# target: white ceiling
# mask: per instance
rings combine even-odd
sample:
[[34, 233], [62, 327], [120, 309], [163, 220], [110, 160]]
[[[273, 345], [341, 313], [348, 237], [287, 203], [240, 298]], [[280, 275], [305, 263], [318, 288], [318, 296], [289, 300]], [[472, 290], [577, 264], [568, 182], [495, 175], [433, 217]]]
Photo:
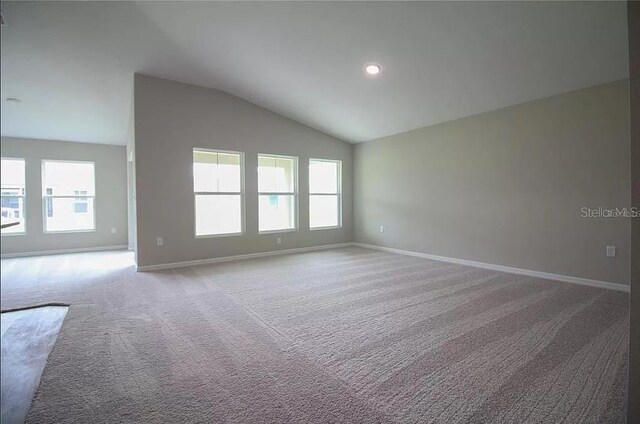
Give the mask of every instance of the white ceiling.
[[[626, 2], [513, 3], [501, 2], [443, 3], [340, 3], [318, 2], [277, 3], [95, 2], [52, 3], [2, 2], [7, 27], [1, 29], [2, 135], [124, 145], [131, 107], [133, 72], [138, 72], [221, 89], [344, 140], [359, 142], [622, 78], [628, 77]], [[377, 79], [365, 78], [362, 67], [369, 61], [382, 64], [383, 72]], [[6, 97], [21, 98], [21, 104], [5, 102]]]

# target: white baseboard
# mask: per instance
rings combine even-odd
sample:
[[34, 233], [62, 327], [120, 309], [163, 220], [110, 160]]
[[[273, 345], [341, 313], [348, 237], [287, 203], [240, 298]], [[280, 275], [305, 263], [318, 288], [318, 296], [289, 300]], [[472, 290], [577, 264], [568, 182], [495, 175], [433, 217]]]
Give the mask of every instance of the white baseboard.
[[630, 292], [630, 286], [625, 284], [602, 281], [564, 275], [531, 270], [467, 260], [434, 255], [391, 248], [355, 242], [351, 245], [377, 250], [400, 254], [422, 258], [445, 262], [509, 273], [545, 279], [565, 282], [625, 292]]
[[[629, 285], [558, 274], [499, 265], [422, 253], [355, 242], [342, 243], [254, 253], [248, 254], [179, 262], [142, 266], [135, 268], [140, 272], [160, 270], [234, 261], [256, 258], [314, 251], [355, 246], [433, 260], [514, 274], [559, 281], [594, 287], [614, 290], [628, 293], [630, 289]], [[128, 245], [114, 245], [88, 248], [66, 249], [31, 252], [10, 253], [1, 255], [2, 259], [37, 256], [115, 250], [122, 250], [127, 249]]]
[[178, 262], [141, 266], [137, 266], [137, 271], [143, 272], [186, 267], [199, 265], [210, 264], [234, 261], [256, 258], [305, 252], [330, 249], [353, 246], [353, 243], [349, 242], [345, 243], [314, 246], [308, 247], [280, 250], [255, 253], [206, 259]]
[[53, 255], [61, 254], [78, 253], [101, 251], [118, 250], [122, 250], [127, 249], [128, 245], [113, 245], [111, 246], [90, 247], [86, 248], [63, 249], [42, 251], [26, 252], [11, 253], [1, 254], [0, 257], [3, 259], [38, 256]]

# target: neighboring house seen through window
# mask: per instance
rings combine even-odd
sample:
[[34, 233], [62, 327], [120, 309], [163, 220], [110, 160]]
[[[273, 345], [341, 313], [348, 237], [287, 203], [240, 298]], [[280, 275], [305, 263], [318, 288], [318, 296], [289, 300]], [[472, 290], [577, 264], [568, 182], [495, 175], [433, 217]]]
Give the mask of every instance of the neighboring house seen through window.
[[6, 227], [1, 230], [1, 235], [10, 234], [18, 234], [25, 233], [26, 229], [25, 216], [25, 163], [24, 159], [9, 158], [2, 158], [0, 165], [1, 179], [0, 198], [1, 209], [0, 218], [1, 224]]
[[42, 164], [42, 176], [44, 219], [44, 232], [89, 231], [95, 230], [95, 166], [93, 162], [64, 161], [44, 160]]

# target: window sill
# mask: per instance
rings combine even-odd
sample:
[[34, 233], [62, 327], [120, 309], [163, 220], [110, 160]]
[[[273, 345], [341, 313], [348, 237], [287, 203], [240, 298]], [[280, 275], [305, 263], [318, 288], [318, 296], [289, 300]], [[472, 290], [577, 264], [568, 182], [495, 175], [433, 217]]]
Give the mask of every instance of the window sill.
[[22, 236], [26, 235], [26, 231], [22, 231], [24, 232], [5, 233], [0, 233], [0, 236], [4, 237], [7, 236]]
[[243, 231], [239, 233], [228, 233], [220, 234], [200, 235], [193, 236], [197, 239], [219, 238], [224, 237], [236, 237], [245, 235]]
[[297, 228], [293, 228], [291, 229], [271, 230], [259, 231], [258, 235], [263, 235], [274, 234], [283, 233], [296, 232], [298, 231]]
[[98, 231], [95, 229], [89, 229], [85, 230], [63, 230], [49, 231], [45, 230], [43, 234], [63, 234], [84, 233], [92, 233]]
[[343, 227], [340, 225], [336, 226], [332, 226], [320, 227], [310, 227], [310, 231], [328, 230], [331, 229], [340, 229]]

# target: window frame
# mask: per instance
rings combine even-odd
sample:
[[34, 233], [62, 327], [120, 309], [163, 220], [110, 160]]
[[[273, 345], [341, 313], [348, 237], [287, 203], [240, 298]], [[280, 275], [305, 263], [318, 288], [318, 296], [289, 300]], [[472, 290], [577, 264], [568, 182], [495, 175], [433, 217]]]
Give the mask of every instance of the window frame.
[[24, 162], [24, 180], [25, 178], [24, 187], [24, 194], [17, 196], [0, 196], [1, 197], [13, 197], [22, 198], [23, 214], [24, 226], [24, 230], [19, 232], [0, 233], [0, 237], [13, 236], [22, 236], [26, 235], [28, 230], [27, 219], [27, 209], [26, 198], [27, 194], [26, 173], [26, 158], [13, 157], [5, 156], [1, 156], [0, 159], [7, 160], [18, 160]]
[[[342, 228], [343, 224], [342, 176], [342, 160], [330, 159], [309, 158], [309, 211], [309, 230], [312, 231], [334, 229]], [[338, 224], [334, 226], [329, 226], [311, 227], [311, 196], [337, 196], [338, 202]], [[337, 193], [315, 193], [311, 191], [311, 175], [310, 170], [312, 161], [315, 162], [322, 162], [337, 163]]]
[[[193, 200], [193, 234], [196, 239], [216, 238], [225, 237], [235, 237], [245, 235], [246, 230], [245, 219], [245, 161], [243, 152], [219, 149], [192, 147], [192, 154], [191, 181]], [[197, 151], [212, 153], [235, 154], [239, 155], [240, 161], [240, 192], [207, 192], [195, 191], [195, 184], [193, 172], [193, 166], [195, 162], [193, 159], [193, 154]], [[197, 235], [197, 226], [196, 195], [240, 195], [241, 214], [241, 227], [240, 232], [217, 234], [209, 234]]]
[[[48, 234], [77, 233], [87, 233], [96, 232], [98, 227], [96, 209], [96, 166], [95, 161], [75, 160], [53, 159], [41, 159], [41, 180], [42, 202], [43, 233]], [[50, 195], [45, 194], [46, 189], [45, 178], [45, 162], [68, 163], [91, 164], [93, 165], [94, 178], [93, 196], [81, 196], [87, 199], [92, 198], [93, 200], [93, 229], [63, 230], [47, 230], [47, 199], [65, 198], [75, 199], [79, 197], [75, 195], [69, 195], [59, 196], [54, 194]]]
[[[260, 235], [295, 232], [299, 231], [299, 198], [298, 194], [299, 188], [298, 183], [299, 161], [299, 157], [295, 156], [269, 153], [258, 153], [256, 157], [257, 161], [256, 171], [257, 181], [257, 204], [258, 208], [257, 213], [257, 227], [259, 236]], [[261, 192], [259, 188], [260, 187], [259, 174], [259, 163], [260, 157], [278, 158], [285, 159], [293, 159], [294, 167], [293, 177], [294, 191], [292, 192]], [[292, 203], [294, 207], [293, 220], [293, 228], [280, 229], [274, 230], [260, 230], [260, 196], [293, 196], [293, 201]]]

